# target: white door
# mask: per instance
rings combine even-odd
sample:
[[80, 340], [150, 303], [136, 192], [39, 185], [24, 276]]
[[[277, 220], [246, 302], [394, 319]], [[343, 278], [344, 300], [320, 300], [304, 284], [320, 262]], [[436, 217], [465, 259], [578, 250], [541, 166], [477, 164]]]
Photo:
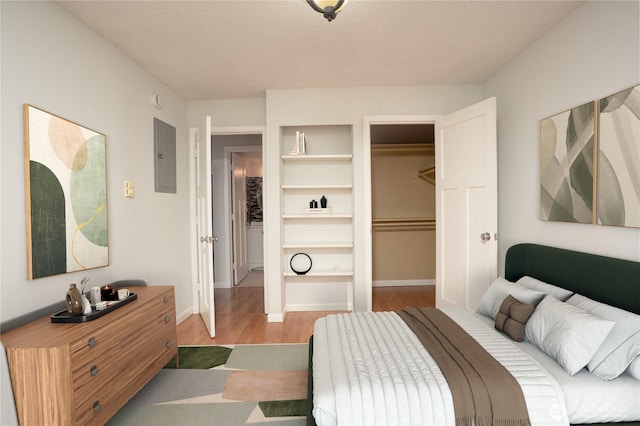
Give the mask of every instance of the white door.
[[436, 127], [436, 307], [453, 306], [475, 310], [484, 292], [497, 276], [497, 170], [496, 99], [491, 98], [436, 120]]
[[247, 237], [247, 212], [246, 179], [246, 167], [244, 157], [240, 154], [236, 153], [232, 153], [232, 197], [233, 203], [231, 219], [232, 221], [233, 243], [233, 253], [234, 285], [238, 284], [247, 276], [249, 271], [248, 262]]
[[211, 172], [211, 118], [207, 116], [205, 122], [198, 130], [196, 145], [197, 166], [196, 181], [197, 214], [198, 234], [198, 273], [199, 295], [199, 312], [211, 337], [215, 337], [214, 275], [213, 262], [215, 238], [212, 231], [212, 182], [213, 176]]

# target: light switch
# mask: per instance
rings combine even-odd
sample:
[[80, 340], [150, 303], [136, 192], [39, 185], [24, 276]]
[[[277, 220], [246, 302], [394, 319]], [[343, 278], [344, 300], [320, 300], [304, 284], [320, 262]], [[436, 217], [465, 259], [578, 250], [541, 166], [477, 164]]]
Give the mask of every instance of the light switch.
[[134, 194], [134, 188], [133, 183], [129, 181], [125, 181], [125, 197], [129, 198], [133, 198]]

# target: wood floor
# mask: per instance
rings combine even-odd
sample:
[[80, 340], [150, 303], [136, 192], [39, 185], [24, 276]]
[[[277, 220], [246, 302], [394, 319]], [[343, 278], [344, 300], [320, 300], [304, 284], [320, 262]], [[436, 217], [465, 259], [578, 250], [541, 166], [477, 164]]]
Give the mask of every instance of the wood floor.
[[[315, 320], [335, 312], [289, 312], [282, 323], [268, 323], [264, 310], [263, 287], [237, 287], [229, 289], [215, 289], [216, 311], [216, 337], [211, 339], [199, 315], [193, 315], [177, 326], [178, 345], [254, 344], [259, 343], [306, 343], [311, 335]], [[395, 310], [413, 306], [435, 306], [435, 286], [416, 286], [412, 287], [373, 287], [373, 311]]]

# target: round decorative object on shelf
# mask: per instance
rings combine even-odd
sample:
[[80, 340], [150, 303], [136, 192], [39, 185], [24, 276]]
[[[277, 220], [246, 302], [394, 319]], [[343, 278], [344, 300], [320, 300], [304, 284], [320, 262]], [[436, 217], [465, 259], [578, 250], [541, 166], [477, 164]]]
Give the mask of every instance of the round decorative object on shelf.
[[309, 255], [305, 253], [300, 252], [293, 255], [290, 260], [290, 266], [292, 271], [298, 275], [304, 275], [311, 270], [312, 265], [312, 261]]

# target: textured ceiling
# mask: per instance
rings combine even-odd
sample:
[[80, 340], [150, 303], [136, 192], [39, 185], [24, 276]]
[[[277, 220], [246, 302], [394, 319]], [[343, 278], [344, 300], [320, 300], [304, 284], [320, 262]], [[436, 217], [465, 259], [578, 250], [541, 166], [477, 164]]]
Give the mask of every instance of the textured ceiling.
[[463, 1], [351, 0], [334, 21], [328, 22], [302, 0], [115, 1], [89, 0], [56, 2], [169, 87], [188, 100], [264, 97], [266, 89], [366, 86], [384, 86], [478, 84], [483, 82], [580, 5], [582, 1]]

